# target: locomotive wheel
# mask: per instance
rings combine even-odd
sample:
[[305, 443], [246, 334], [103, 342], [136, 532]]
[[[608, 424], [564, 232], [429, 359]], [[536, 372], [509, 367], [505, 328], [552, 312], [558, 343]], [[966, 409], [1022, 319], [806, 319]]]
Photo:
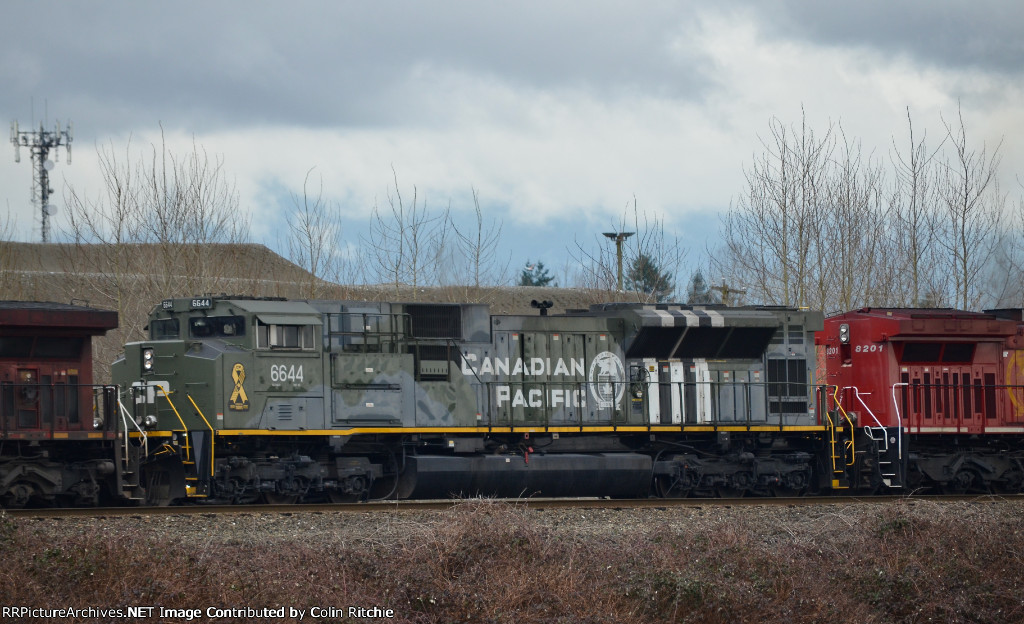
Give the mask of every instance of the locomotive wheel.
[[715, 488], [715, 493], [718, 498], [727, 498], [731, 499], [738, 498], [743, 498], [747, 490], [733, 487], [723, 487], [725, 486]]
[[328, 493], [328, 498], [331, 503], [342, 504], [359, 502], [362, 498], [362, 496], [357, 494], [350, 494], [335, 490], [330, 490]]
[[685, 488], [679, 487], [681, 484], [667, 476], [663, 475], [654, 478], [653, 489], [655, 495], [660, 498], [687, 498], [691, 493], [691, 488]]
[[299, 499], [299, 495], [295, 494], [282, 494], [275, 492], [264, 492], [262, 495], [264, 502], [271, 505], [292, 505], [297, 503]]
[[963, 469], [956, 473], [953, 478], [945, 483], [942, 488], [944, 494], [988, 493], [989, 489], [980, 475], [971, 470]]
[[9, 509], [19, 509], [24, 508], [31, 498], [34, 492], [34, 485], [25, 481], [19, 481], [12, 484], [2, 498], [3, 507]]
[[1024, 482], [1024, 474], [1016, 470], [1006, 472], [999, 481], [993, 484], [994, 491], [998, 494], [1017, 494], [1021, 493]]
[[369, 486], [367, 477], [363, 476], [350, 476], [341, 482], [338, 489], [331, 489], [327, 491], [328, 500], [333, 503], [354, 503], [365, 499], [369, 491]]

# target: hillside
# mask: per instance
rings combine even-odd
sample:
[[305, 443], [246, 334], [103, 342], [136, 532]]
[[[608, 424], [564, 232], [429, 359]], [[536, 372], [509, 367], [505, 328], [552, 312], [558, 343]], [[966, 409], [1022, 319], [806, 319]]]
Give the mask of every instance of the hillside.
[[0, 285], [4, 299], [72, 302], [118, 311], [121, 327], [96, 343], [96, 369], [100, 381], [106, 381], [110, 364], [125, 342], [142, 339], [148, 313], [162, 298], [218, 293], [258, 296], [378, 301], [465, 302], [489, 304], [493, 313], [535, 314], [531, 300], [552, 300], [552, 313], [588, 307], [595, 302], [636, 300], [636, 294], [599, 290], [506, 286], [480, 287], [454, 286], [417, 287], [386, 285], [346, 285], [324, 282], [262, 245], [166, 245], [144, 244], [104, 245], [45, 244], [0, 242]]

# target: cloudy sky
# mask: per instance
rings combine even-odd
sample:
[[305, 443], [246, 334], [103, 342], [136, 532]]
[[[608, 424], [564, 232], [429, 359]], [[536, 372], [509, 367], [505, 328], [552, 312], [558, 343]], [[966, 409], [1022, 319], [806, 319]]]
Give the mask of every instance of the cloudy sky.
[[[52, 175], [58, 196], [68, 183], [87, 195], [100, 195], [97, 147], [144, 147], [158, 141], [161, 124], [173, 150], [186, 151], [193, 140], [223, 161], [253, 222], [253, 238], [280, 250], [292, 200], [311, 168], [345, 216], [347, 238], [357, 244], [375, 203], [383, 205], [396, 174], [404, 194], [414, 187], [430, 208], [448, 206], [463, 221], [472, 213], [471, 189], [476, 188], [486, 215], [503, 223], [503, 250], [515, 267], [537, 257], [558, 271], [576, 239], [588, 245], [615, 224], [632, 204], [658, 217], [690, 247], [694, 264], [717, 235], [718, 215], [743, 191], [743, 168], [753, 160], [772, 117], [796, 124], [803, 108], [812, 127], [840, 120], [845, 132], [885, 159], [893, 139], [903, 140], [908, 106], [919, 129], [939, 138], [943, 116], [954, 117], [959, 103], [974, 143], [1003, 141], [1003, 189], [1019, 199], [1024, 166], [1024, 3], [903, 1], [540, 2], [176, 2], [172, 3], [28, 1], [7, 2], [0, 28], [0, 118], [27, 126], [74, 121], [73, 161], [67, 166], [63, 149]], [[30, 204], [31, 162], [24, 150], [18, 164], [10, 145], [0, 152], [0, 204], [16, 219], [18, 240], [39, 240], [40, 226]], [[60, 213], [51, 222], [55, 232], [64, 222]]]

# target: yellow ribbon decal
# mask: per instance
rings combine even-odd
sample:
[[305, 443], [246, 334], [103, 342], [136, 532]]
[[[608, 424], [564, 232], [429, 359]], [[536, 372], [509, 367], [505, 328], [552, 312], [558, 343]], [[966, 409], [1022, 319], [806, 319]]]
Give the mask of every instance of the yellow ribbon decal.
[[229, 409], [243, 411], [249, 409], [249, 404], [248, 399], [243, 387], [245, 376], [244, 366], [240, 363], [236, 363], [232, 370], [232, 378], [235, 383], [234, 390], [230, 398]]

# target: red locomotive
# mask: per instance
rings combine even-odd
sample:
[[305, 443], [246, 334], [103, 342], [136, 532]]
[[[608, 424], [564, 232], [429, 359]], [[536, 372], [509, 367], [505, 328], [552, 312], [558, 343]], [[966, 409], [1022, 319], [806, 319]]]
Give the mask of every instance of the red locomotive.
[[[853, 470], [854, 474], [876, 474], [876, 484], [912, 490], [922, 487], [945, 492], [994, 491], [1019, 493], [1024, 479], [1024, 324], [1020, 310], [996, 310], [978, 313], [944, 309], [863, 309], [827, 318], [816, 342], [824, 348], [826, 378], [822, 380], [829, 388], [829, 409], [838, 424], [847, 423], [852, 432], [847, 444], [855, 450], [858, 444], [873, 451], [863, 455], [880, 464]], [[859, 454], [849, 449], [844, 455], [853, 463]]]
[[117, 313], [83, 306], [40, 302], [2, 301], [0, 305], [0, 503], [5, 507], [20, 507], [29, 502], [95, 505], [103, 494], [123, 496], [122, 467], [117, 464], [125, 459], [123, 427], [118, 421], [116, 387], [93, 385], [92, 338], [118, 326]]

